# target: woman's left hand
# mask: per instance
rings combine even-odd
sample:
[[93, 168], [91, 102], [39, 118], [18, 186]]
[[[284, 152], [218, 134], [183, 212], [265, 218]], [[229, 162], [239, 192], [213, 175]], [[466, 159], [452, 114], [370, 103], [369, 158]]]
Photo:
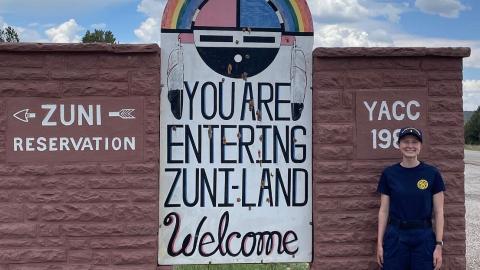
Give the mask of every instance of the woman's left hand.
[[439, 270], [441, 268], [442, 264], [442, 247], [440, 245], [436, 245], [433, 255], [434, 270]]

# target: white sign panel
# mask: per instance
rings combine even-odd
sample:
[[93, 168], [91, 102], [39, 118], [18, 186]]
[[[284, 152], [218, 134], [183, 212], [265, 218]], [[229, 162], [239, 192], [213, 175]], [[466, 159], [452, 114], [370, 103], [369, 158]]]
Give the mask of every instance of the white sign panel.
[[310, 262], [312, 258], [312, 95], [311, 83], [313, 30], [310, 12], [305, 0], [170, 0], [167, 4], [162, 23], [162, 82], [160, 142], [160, 217], [158, 261], [160, 265], [183, 264], [287, 262]]

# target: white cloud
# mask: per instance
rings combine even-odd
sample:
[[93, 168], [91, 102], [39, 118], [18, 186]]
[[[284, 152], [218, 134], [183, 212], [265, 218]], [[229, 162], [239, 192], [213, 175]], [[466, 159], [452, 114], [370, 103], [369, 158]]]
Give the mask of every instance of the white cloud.
[[0, 29], [3, 29], [9, 26], [13, 27], [17, 33], [21, 42], [46, 42], [47, 40], [41, 37], [41, 35], [35, 30], [31, 28], [17, 27], [19, 26], [9, 25], [0, 15]]
[[464, 40], [454, 39], [436, 38], [432, 38], [402, 34], [403, 35], [394, 35], [393, 38], [395, 46], [402, 47], [471, 47], [471, 56], [464, 59], [464, 67], [471, 68], [480, 68], [480, 40]]
[[351, 27], [339, 25], [318, 25], [317, 23], [316, 28], [315, 37], [315, 46], [326, 47], [362, 47], [383, 46], [387, 46], [391, 45], [391, 42], [388, 42], [388, 37], [386, 32], [378, 31], [372, 32], [372, 33]]
[[389, 3], [381, 2], [374, 0], [325, 0], [321, 1], [317, 0], [307, 0], [312, 14], [317, 21], [334, 23], [349, 22], [355, 22], [371, 18], [385, 17], [392, 22], [398, 22], [400, 19], [400, 15], [408, 8], [408, 4]]
[[58, 43], [71, 43], [80, 42], [79, 32], [84, 29], [79, 25], [78, 25], [74, 19], [70, 19], [56, 27], [49, 28], [45, 32], [51, 42]]
[[309, 0], [308, 2], [312, 15], [318, 18], [323, 19], [332, 19], [352, 21], [356, 21], [366, 17], [368, 17], [369, 13], [368, 9], [356, 0], [326, 0], [322, 1], [316, 0]]
[[100, 29], [98, 30], [106, 29], [107, 25], [106, 23], [96, 23], [98, 24], [93, 24], [89, 26], [93, 29]]
[[161, 19], [166, 4], [166, 0], [142, 0], [138, 6], [137, 7], [137, 11], [141, 12], [145, 14], [149, 17], [160, 19]]
[[160, 42], [160, 23], [158, 19], [153, 18], [149, 18], [143, 22], [142, 23], [138, 28], [134, 30], [134, 33], [140, 41], [140, 42], [147, 43], [151, 43]]
[[18, 34], [21, 42], [49, 42], [49, 40], [44, 36], [36, 30], [32, 28], [16, 27], [14, 27]]
[[8, 24], [4, 21], [3, 17], [0, 16], [0, 29], [2, 29], [8, 27]]
[[0, 13], [23, 14], [31, 14], [37, 17], [42, 16], [46, 17], [52, 14], [56, 15], [61, 11], [63, 16], [73, 16], [73, 14], [86, 13], [86, 12], [91, 13], [91, 11], [135, 1], [136, 0], [83, 0], [81, 1], [71, 0], [5, 0], [0, 0]]
[[395, 3], [373, 0], [327, 0], [323, 1], [315, 0], [307, 0], [315, 22], [315, 47], [354, 47], [393, 46], [391, 34], [398, 31], [398, 23], [401, 18], [401, 14], [410, 8], [408, 4], [400, 3]]
[[461, 3], [460, 0], [415, 0], [415, 6], [425, 13], [439, 15], [443, 17], [452, 18], [457, 18], [462, 10], [463, 11], [469, 9]]
[[480, 105], [480, 95], [478, 92], [464, 91], [463, 94], [463, 111], [476, 111], [477, 109]]
[[475, 91], [479, 93], [480, 95], [480, 80], [464, 80], [463, 83], [463, 87], [464, 91]]
[[477, 110], [477, 109], [480, 104], [480, 80], [466, 80], [464, 81], [463, 82], [463, 99], [464, 103], [463, 105], [464, 111], [473, 111]]
[[480, 105], [480, 94], [475, 92], [470, 92], [464, 91], [463, 98], [463, 110], [466, 111], [476, 111], [477, 109]]
[[480, 41], [473, 41], [465, 45], [471, 47], [471, 56], [469, 57], [464, 60], [465, 67], [472, 68], [479, 68], [480, 70]]
[[368, 9], [369, 9], [371, 16], [378, 17], [383, 17], [387, 18], [390, 22], [398, 23], [400, 21], [401, 15], [401, 14], [407, 10], [409, 6], [408, 3], [403, 4], [385, 3], [380, 3], [372, 2]]
[[142, 0], [137, 7], [137, 11], [141, 12], [148, 16], [148, 18], [142, 22], [140, 26], [134, 30], [134, 35], [138, 38], [139, 42], [148, 43], [160, 43], [160, 36], [161, 20], [166, 3], [166, 0]]

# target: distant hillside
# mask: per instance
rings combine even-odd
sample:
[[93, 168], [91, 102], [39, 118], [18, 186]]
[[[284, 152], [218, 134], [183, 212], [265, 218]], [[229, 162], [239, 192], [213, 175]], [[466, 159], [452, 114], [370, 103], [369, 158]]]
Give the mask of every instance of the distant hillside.
[[464, 111], [464, 124], [468, 122], [468, 121], [471, 117], [473, 115], [474, 111]]

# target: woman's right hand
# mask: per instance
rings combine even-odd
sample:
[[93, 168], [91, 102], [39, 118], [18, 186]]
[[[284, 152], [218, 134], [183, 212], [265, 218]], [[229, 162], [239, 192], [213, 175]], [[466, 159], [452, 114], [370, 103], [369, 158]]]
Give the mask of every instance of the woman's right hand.
[[380, 207], [378, 215], [378, 221], [377, 244], [377, 261], [380, 267], [383, 268], [384, 259], [383, 240], [387, 225], [389, 214], [390, 197], [388, 195], [382, 194], [381, 197]]
[[383, 267], [383, 246], [380, 244], [378, 244], [377, 247], [377, 262], [382, 269]]

